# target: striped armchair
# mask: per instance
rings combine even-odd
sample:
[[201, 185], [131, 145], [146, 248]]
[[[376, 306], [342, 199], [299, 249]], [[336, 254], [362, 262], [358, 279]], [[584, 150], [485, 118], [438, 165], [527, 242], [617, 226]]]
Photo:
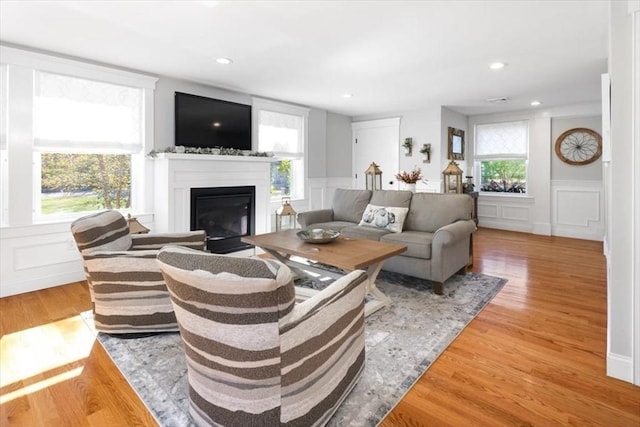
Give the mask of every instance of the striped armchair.
[[188, 369], [190, 412], [197, 425], [204, 426], [216, 425], [233, 426], [316, 426], [325, 425], [361, 376], [365, 360], [364, 337], [364, 305], [366, 273], [360, 270], [349, 273], [306, 301], [296, 304], [292, 275], [288, 267], [274, 260], [236, 257], [203, 253], [179, 247], [167, 246], [160, 251], [158, 261], [170, 293], [184, 346]]
[[156, 261], [156, 257], [160, 249], [167, 244], [183, 245], [200, 250], [204, 250], [205, 231], [178, 233], [131, 235], [125, 218], [117, 211], [109, 210], [79, 218], [71, 224], [71, 231], [81, 254], [93, 304], [95, 328], [99, 331], [109, 333], [144, 333], [179, 330], [165, 283]]

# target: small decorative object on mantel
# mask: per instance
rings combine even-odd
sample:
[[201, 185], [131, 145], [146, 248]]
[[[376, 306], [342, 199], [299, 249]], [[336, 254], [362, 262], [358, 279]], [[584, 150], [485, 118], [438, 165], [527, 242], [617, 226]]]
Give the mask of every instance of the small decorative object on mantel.
[[462, 171], [458, 165], [455, 161], [451, 160], [450, 162], [443, 172], [443, 177], [444, 193], [462, 193]]
[[[290, 197], [282, 197], [282, 204], [276, 211], [276, 231], [279, 231], [287, 229], [296, 229], [296, 222], [297, 212], [293, 208], [290, 203]], [[288, 221], [285, 224], [284, 219], [288, 217]]]
[[156, 158], [158, 154], [165, 153], [188, 154], [226, 155], [235, 156], [262, 157], [273, 157], [275, 154], [268, 152], [257, 152], [251, 151], [249, 152], [237, 149], [220, 147], [196, 147], [172, 146], [161, 150], [152, 150], [146, 155], [151, 158]]
[[367, 190], [371, 189], [372, 190], [382, 190], [382, 172], [379, 167], [375, 162], [372, 162], [365, 172], [366, 188]]
[[396, 179], [401, 182], [401, 189], [416, 192], [416, 183], [419, 181], [424, 181], [422, 177], [421, 169], [416, 166], [410, 173], [403, 171], [400, 172], [395, 175]]
[[411, 137], [406, 137], [402, 145], [404, 147], [406, 156], [411, 156], [412, 154], [413, 141]]
[[430, 163], [431, 151], [431, 144], [423, 144], [422, 149], [421, 147], [420, 152], [423, 156], [423, 163]]
[[150, 232], [150, 229], [138, 222], [138, 220], [129, 213], [127, 216], [127, 220], [129, 228], [130, 234], [145, 234]]

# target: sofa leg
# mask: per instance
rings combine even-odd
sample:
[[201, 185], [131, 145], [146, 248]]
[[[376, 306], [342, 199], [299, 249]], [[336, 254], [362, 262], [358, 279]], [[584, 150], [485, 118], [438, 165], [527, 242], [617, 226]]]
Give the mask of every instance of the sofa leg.
[[461, 268], [456, 274], [466, 275], [468, 271], [468, 266], [465, 266]]
[[443, 295], [443, 283], [441, 282], [434, 282], [434, 293], [437, 295]]

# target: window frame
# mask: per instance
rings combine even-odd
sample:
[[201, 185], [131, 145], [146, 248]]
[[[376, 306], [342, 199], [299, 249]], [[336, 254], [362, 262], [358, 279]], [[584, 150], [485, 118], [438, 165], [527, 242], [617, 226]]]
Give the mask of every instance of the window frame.
[[[506, 197], [516, 197], [520, 198], [530, 196], [530, 183], [529, 168], [531, 148], [531, 121], [528, 119], [514, 119], [508, 120], [489, 121], [474, 124], [474, 148], [473, 169], [475, 177], [475, 184], [478, 192], [483, 195]], [[503, 153], [493, 156], [483, 155], [478, 157], [477, 153], [478, 139], [478, 126], [499, 124], [506, 123], [513, 123], [515, 122], [525, 122], [527, 135], [526, 146], [526, 155], [509, 157]], [[482, 161], [508, 161], [515, 160], [524, 160], [525, 164], [525, 178], [526, 188], [525, 192], [521, 193], [486, 191], [482, 191]]]
[[[34, 88], [36, 71], [60, 74], [78, 78], [137, 88], [142, 90], [142, 148], [138, 153], [131, 153], [131, 171], [132, 175], [131, 190], [132, 206], [123, 212], [144, 212], [152, 208], [153, 194], [145, 189], [153, 183], [153, 173], [152, 164], [144, 157], [153, 147], [153, 122], [154, 92], [157, 78], [122, 70], [0, 45], [0, 51], [3, 61], [7, 66], [8, 81], [7, 88], [8, 95], [7, 118], [8, 122], [7, 145], [8, 156], [11, 160], [6, 166], [7, 179], [3, 181], [3, 194], [8, 192], [7, 203], [3, 208], [2, 226], [20, 226], [54, 222], [68, 221], [90, 212], [49, 215], [44, 216], [36, 209], [38, 205], [34, 198], [40, 197], [39, 165], [34, 160], [35, 154], [39, 158], [39, 150], [35, 150], [33, 133], [34, 115]], [[9, 188], [9, 182], [21, 182], [19, 190], [15, 185]]]
[[[253, 140], [252, 144], [254, 151], [261, 151], [259, 140], [260, 112], [266, 111], [302, 117], [302, 140], [299, 144], [299, 147], [302, 151], [296, 153], [288, 152], [274, 152], [274, 157], [277, 161], [288, 159], [298, 159], [302, 160], [303, 168], [303, 172], [297, 184], [300, 188], [300, 192], [292, 196], [291, 200], [304, 200], [308, 192], [308, 146], [309, 108], [258, 98], [252, 98], [252, 126], [253, 130], [252, 135]], [[281, 202], [281, 196], [269, 196], [272, 203]], [[268, 186], [271, 187], [271, 181]]]

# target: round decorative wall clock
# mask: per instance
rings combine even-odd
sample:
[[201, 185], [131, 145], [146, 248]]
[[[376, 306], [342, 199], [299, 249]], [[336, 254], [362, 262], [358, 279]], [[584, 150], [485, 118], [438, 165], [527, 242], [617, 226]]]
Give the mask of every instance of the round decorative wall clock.
[[564, 162], [571, 165], [584, 165], [589, 164], [599, 159], [602, 153], [602, 138], [598, 133], [590, 129], [584, 128], [574, 128], [566, 131], [557, 138], [555, 145], [555, 151], [558, 157]]

